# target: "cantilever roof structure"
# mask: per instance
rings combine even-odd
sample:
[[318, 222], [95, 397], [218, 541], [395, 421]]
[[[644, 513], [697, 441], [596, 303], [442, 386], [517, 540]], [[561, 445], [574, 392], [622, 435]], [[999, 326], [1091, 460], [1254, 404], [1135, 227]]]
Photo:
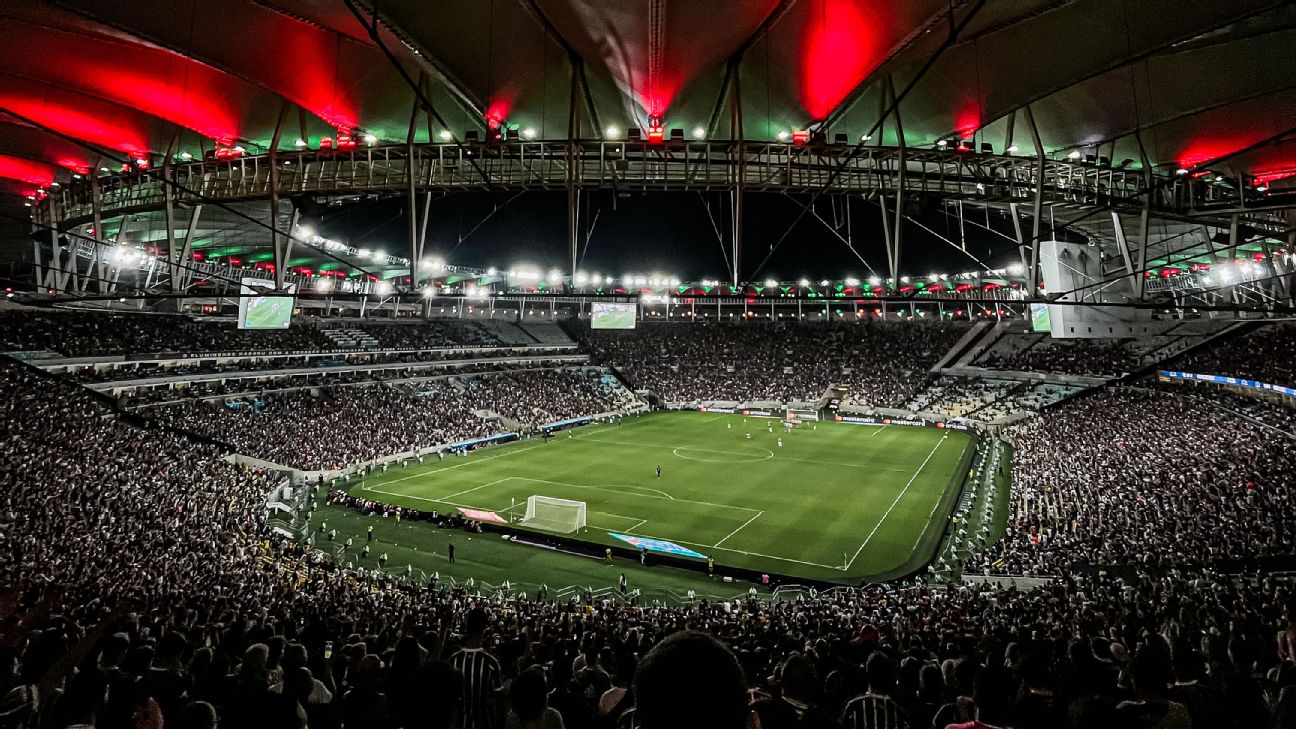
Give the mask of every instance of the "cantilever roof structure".
[[[1273, 0], [560, 0], [41, 0], [0, 6], [5, 42], [0, 48], [0, 206], [15, 208], [58, 185], [120, 170], [123, 162], [156, 168], [181, 161], [308, 151], [349, 141], [379, 148], [515, 135], [520, 140], [598, 142], [657, 127], [669, 139], [770, 143], [788, 141], [799, 131], [852, 145], [933, 150], [960, 147], [978, 154], [1031, 156], [1040, 148], [1048, 158], [1172, 176], [1180, 168], [1215, 175], [1216, 182], [1263, 193], [1280, 191], [1296, 173], [1296, 56], [1296, 4]], [[141, 226], [156, 210], [104, 223], [114, 231]]]
[[[1217, 158], [1282, 133], [1296, 114], [1296, 6], [1271, 0], [998, 0], [983, 4], [932, 0], [479, 0], [468, 2], [297, 0], [68, 0], [6, 4], [0, 11], [6, 41], [0, 49], [0, 106], [40, 126], [9, 116], [0, 125], [0, 173], [11, 191], [97, 166], [99, 156], [69, 139], [128, 155], [209, 148], [218, 142], [267, 149], [281, 114], [289, 118], [280, 146], [356, 130], [387, 142], [405, 142], [415, 95], [409, 80], [420, 83], [437, 114], [455, 135], [501, 122], [546, 140], [567, 137], [573, 65], [580, 66], [580, 137], [597, 138], [660, 118], [664, 127], [732, 139], [728, 96], [740, 95], [744, 138], [766, 140], [819, 123], [854, 140], [877, 124], [890, 87], [902, 93], [951, 31], [951, 25], [968, 20], [957, 41], [920, 77], [899, 105], [905, 140], [912, 147], [959, 135], [996, 148], [1029, 146], [1020, 111], [1032, 107], [1044, 148], [1053, 153], [1075, 150], [1141, 165], [1145, 157], [1160, 170]], [[1278, 177], [1296, 172], [1296, 141], [1285, 140], [1228, 160], [1223, 171]], [[414, 132], [420, 141], [440, 131], [435, 118], [424, 118]], [[886, 124], [878, 142], [897, 143], [895, 124]]]

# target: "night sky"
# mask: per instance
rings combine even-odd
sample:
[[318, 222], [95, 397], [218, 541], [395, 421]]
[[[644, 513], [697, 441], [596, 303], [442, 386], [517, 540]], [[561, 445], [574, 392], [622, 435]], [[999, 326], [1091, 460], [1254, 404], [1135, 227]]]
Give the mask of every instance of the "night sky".
[[[588, 194], [582, 202], [585, 231], [593, 227], [580, 259], [579, 270], [605, 275], [662, 274], [693, 280], [705, 278], [727, 279], [729, 207], [725, 193], [617, 193], [605, 189]], [[808, 214], [793, 226], [800, 207], [797, 200], [780, 193], [746, 193], [742, 276], [745, 280], [864, 277], [888, 274], [878, 204], [855, 196], [850, 203], [849, 236], [843, 196], [821, 196], [815, 208], [826, 222], [838, 221], [839, 234], [852, 240], [859, 257], [825, 225]], [[460, 192], [433, 198], [426, 256], [465, 266], [508, 268], [526, 263], [541, 270], [566, 269], [566, 192]], [[408, 237], [404, 199], [387, 199], [330, 208], [303, 206], [304, 220], [323, 235], [362, 247], [397, 251]], [[907, 221], [902, 274], [920, 276], [980, 269], [972, 257]], [[972, 224], [965, 225], [968, 252], [991, 268], [1004, 267], [1017, 259], [1008, 217], [992, 212], [989, 224], [1004, 235], [999, 235]], [[914, 200], [908, 215], [940, 234], [958, 242], [958, 221], [934, 200]], [[726, 242], [721, 245], [707, 211], [707, 203]], [[966, 209], [980, 225], [986, 224], [986, 213]]]

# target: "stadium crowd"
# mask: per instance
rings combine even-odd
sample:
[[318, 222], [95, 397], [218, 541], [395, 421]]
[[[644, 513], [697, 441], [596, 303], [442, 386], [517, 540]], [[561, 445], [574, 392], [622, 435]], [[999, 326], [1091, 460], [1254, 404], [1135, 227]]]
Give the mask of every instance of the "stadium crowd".
[[896, 406], [910, 398], [921, 385], [929, 368], [967, 331], [963, 325], [940, 323], [878, 323], [841, 325], [753, 322], [735, 323], [643, 323], [634, 331], [578, 331], [577, 335], [596, 361], [615, 367], [637, 388], [652, 390], [668, 402], [729, 401], [818, 401], [830, 384], [847, 387], [852, 402], [877, 406]]
[[988, 356], [977, 364], [992, 369], [1031, 372], [1043, 372], [1098, 376], [1117, 376], [1133, 370], [1140, 364], [1140, 357], [1119, 341], [1076, 339], [1057, 341], [1020, 348], [1006, 353]]
[[[238, 329], [228, 320], [198, 318], [184, 315], [136, 314], [61, 310], [45, 312], [4, 309], [0, 311], [0, 351], [49, 351], [71, 356], [104, 356], [124, 354], [247, 351], [303, 351], [332, 350], [342, 348], [324, 332], [330, 323], [304, 320], [286, 329], [268, 330]], [[368, 333], [384, 348], [439, 348], [455, 346], [497, 346], [503, 344], [488, 328], [477, 322], [454, 320], [430, 320], [410, 323], [348, 322], [345, 328]]]
[[674, 607], [483, 597], [382, 576], [361, 577], [338, 570], [328, 558], [266, 532], [261, 503], [273, 477], [260, 471], [237, 468], [175, 434], [125, 425], [81, 390], [13, 365], [4, 365], [0, 386], [5, 418], [3, 582], [8, 588], [0, 605], [0, 646], [6, 653], [0, 726], [130, 728], [234, 726], [269, 729], [311, 727], [574, 727], [708, 728], [943, 727], [1291, 727], [1296, 719], [1296, 601], [1287, 583], [1266, 579], [1213, 577], [1200, 572], [1128, 578], [1072, 576], [1030, 592], [984, 585], [942, 590], [916, 585], [875, 585], [771, 604], [748, 599]]
[[[1008, 433], [1016, 450], [1009, 532], [1000, 550], [974, 557], [972, 564], [1010, 575], [1053, 573], [1060, 578], [1031, 591], [987, 584], [937, 588], [915, 583], [843, 588], [771, 603], [752, 599], [670, 606], [474, 595], [459, 589], [343, 570], [327, 555], [277, 535], [267, 524], [265, 498], [281, 476], [228, 463], [218, 451], [164, 427], [141, 427], [77, 384], [3, 360], [0, 382], [0, 729], [174, 729], [428, 728], [851, 729], [1291, 729], [1296, 727], [1296, 595], [1290, 581], [1267, 576], [1227, 576], [1207, 568], [1216, 561], [1291, 552], [1296, 545], [1296, 448], [1209, 400], [1153, 390], [1111, 389], [1075, 399]], [[821, 387], [843, 375], [870, 398], [903, 401], [954, 330], [921, 325], [908, 332], [763, 329], [764, 345], [739, 327], [668, 325], [640, 330], [648, 345], [619, 334], [591, 336], [596, 351], [662, 390], [702, 400], [725, 380], [748, 393]], [[551, 371], [488, 376], [459, 389], [335, 388], [322, 399], [272, 396], [259, 416], [185, 403], [157, 420], [247, 446], [324, 459], [325, 448], [356, 458], [463, 424], [438, 418], [485, 407], [524, 423], [602, 408], [608, 394], [593, 377]], [[720, 367], [751, 354], [758, 364], [691, 384], [689, 364], [649, 365], [676, 346]], [[819, 385], [782, 369], [805, 366], [826, 379]]]
[[[239, 453], [284, 466], [306, 470], [335, 470], [397, 454], [497, 435], [519, 429], [534, 430], [543, 424], [612, 411], [616, 405], [612, 390], [602, 384], [597, 374], [566, 370], [532, 370], [464, 378], [461, 385], [444, 379], [420, 386], [364, 383], [318, 390], [300, 390], [239, 399], [235, 408], [223, 401], [193, 400], [143, 408], [142, 416], [225, 443]], [[478, 417], [476, 411], [491, 411], [507, 421]]]
[[1263, 325], [1239, 338], [1231, 338], [1216, 346], [1212, 346], [1173, 361], [1166, 368], [1197, 373], [1224, 375], [1255, 380], [1285, 386], [1296, 386], [1296, 357], [1291, 356], [1296, 350], [1296, 322], [1289, 321]]
[[1014, 447], [1011, 515], [1006, 537], [989, 552], [974, 557], [967, 567], [1011, 574], [1063, 574], [1078, 564], [1156, 566], [1198, 564], [1296, 552], [1296, 449], [1290, 439], [1203, 399], [1154, 390], [1114, 388], [1065, 402], [1041, 417], [1010, 428], [1006, 435]]
[[455, 351], [371, 352], [310, 357], [302, 356], [268, 357], [261, 356], [225, 358], [219, 361], [193, 358], [186, 359], [173, 366], [160, 365], [154, 362], [140, 363], [129, 363], [123, 366], [104, 367], [91, 364], [70, 368], [73, 375], [82, 382], [106, 382], [148, 378], [262, 372], [290, 369], [310, 369], [324, 372], [349, 368], [398, 364], [425, 365], [459, 362], [471, 363], [508, 357], [536, 357], [574, 354], [571, 350], [537, 345], [533, 347], [486, 348]]

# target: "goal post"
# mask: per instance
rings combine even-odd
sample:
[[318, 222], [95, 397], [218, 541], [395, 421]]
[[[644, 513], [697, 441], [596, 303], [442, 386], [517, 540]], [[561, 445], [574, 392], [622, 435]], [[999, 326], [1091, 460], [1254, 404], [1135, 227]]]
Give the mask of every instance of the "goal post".
[[526, 510], [520, 525], [526, 527], [561, 533], [572, 533], [586, 527], [587, 502], [535, 495], [527, 498]]
[[815, 410], [788, 409], [786, 412], [787, 419], [795, 421], [816, 421], [820, 420], [819, 412]]

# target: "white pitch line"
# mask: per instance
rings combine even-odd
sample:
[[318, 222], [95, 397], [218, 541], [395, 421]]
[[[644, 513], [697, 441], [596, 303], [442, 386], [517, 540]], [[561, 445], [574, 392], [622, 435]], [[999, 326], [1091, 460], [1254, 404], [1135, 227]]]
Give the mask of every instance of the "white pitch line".
[[874, 437], [880, 433], [888, 427], [890, 427], [888, 425], [884, 425], [880, 428], [879, 428], [868, 437]]
[[500, 483], [510, 480], [512, 478], [503, 478], [472, 488], [468, 489], [452, 494], [443, 497], [443, 499], [448, 500]]
[[647, 519], [642, 519], [637, 524], [626, 530], [624, 533], [629, 534], [633, 533], [634, 530], [637, 529], [648, 521]]
[[[665, 500], [670, 500], [677, 503], [694, 504], [722, 508], [741, 510], [752, 512], [761, 511], [757, 509], [729, 504], [722, 504], [678, 498], [670, 496], [664, 492], [657, 492], [663, 495], [654, 495], [630, 492], [595, 485], [593, 486], [543, 480], [526, 477], [510, 477], [514, 480], [520, 480], [564, 486], [575, 488], [601, 491], [623, 495]], [[630, 486], [630, 488], [648, 488], [646, 487], [638, 487]], [[647, 489], [651, 491], [657, 491], [654, 489]]]
[[857, 550], [855, 554], [841, 569], [848, 570], [858, 556], [873, 537], [902, 497], [906, 494], [910, 487], [945, 440], [941, 438], [936, 444], [928, 455], [886, 511], [875, 525], [873, 529]]
[[759, 512], [723, 538], [718, 542], [711, 547], [713, 548], [717, 548], [731, 537], [740, 531], [762, 515], [765, 512], [761, 511]]
[[544, 447], [544, 443], [528, 447], [511, 450], [491, 456], [474, 459], [470, 459], [466, 462], [433, 470], [429, 470], [395, 479], [380, 481], [381, 485], [388, 485], [412, 479], [428, 476], [450, 470], [473, 465], [519, 453], [526, 452], [537, 448]]

